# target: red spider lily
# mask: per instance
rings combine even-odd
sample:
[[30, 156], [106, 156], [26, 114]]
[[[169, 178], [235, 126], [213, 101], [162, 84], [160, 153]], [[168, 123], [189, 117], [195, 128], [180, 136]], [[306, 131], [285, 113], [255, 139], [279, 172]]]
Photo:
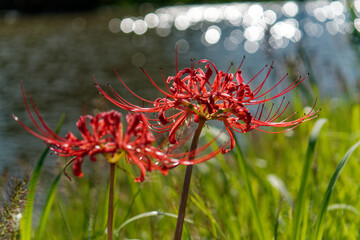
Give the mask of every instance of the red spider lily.
[[[262, 116], [265, 103], [280, 97], [289, 92], [303, 82], [307, 77], [300, 77], [283, 89], [278, 90], [287, 75], [286, 75], [271, 88], [264, 90], [265, 83], [267, 80], [273, 67], [264, 66], [255, 76], [245, 83], [240, 69], [244, 59], [243, 59], [235, 74], [229, 73], [229, 69], [225, 72], [218, 70], [212, 62], [207, 60], [201, 60], [197, 63], [205, 63], [205, 70], [196, 67], [193, 61], [190, 68], [185, 68], [179, 71], [176, 65], [176, 76], [171, 76], [166, 79], [161, 75], [168, 91], [163, 91], [143, 69], [143, 71], [151, 82], [165, 97], [159, 98], [154, 101], [150, 101], [139, 96], [129, 89], [115, 70], [119, 79], [126, 89], [141, 100], [152, 105], [151, 107], [140, 107], [129, 102], [121, 96], [110, 86], [112, 92], [115, 97], [112, 97], [103, 90], [95, 80], [95, 85], [101, 94], [113, 103], [123, 109], [134, 112], [151, 113], [158, 113], [157, 119], [152, 119], [151, 127], [156, 131], [161, 132], [170, 131], [169, 138], [170, 143], [176, 144], [175, 133], [186, 120], [198, 122], [200, 117], [206, 120], [218, 120], [223, 121], [230, 136], [230, 149], [223, 150], [224, 153], [234, 148], [235, 142], [232, 130], [243, 133], [253, 130], [266, 131], [260, 128], [265, 126], [289, 128], [284, 131], [287, 131], [294, 128], [301, 123], [315, 118], [318, 111], [314, 111], [314, 106], [310, 112], [296, 119], [293, 119], [295, 113], [281, 121], [277, 121], [283, 114], [290, 103], [284, 104], [284, 97], [279, 107], [274, 111], [274, 103], [266, 117]], [[249, 84], [255, 80], [262, 71], [266, 71], [266, 76], [257, 87], [251, 89]], [[251, 105], [258, 105], [258, 110], [255, 115], [251, 114], [248, 108]], [[270, 92], [274, 92], [275, 88], [278, 91], [271, 96], [266, 97]], [[167, 111], [171, 113], [166, 117]], [[174, 109], [179, 111], [174, 113]]]
[[[168, 169], [175, 167], [179, 164], [190, 165], [199, 163], [207, 160], [215, 156], [220, 150], [213, 151], [207, 155], [198, 158], [193, 162], [189, 163], [186, 157], [188, 153], [169, 154], [159, 148], [153, 146], [155, 139], [153, 135], [149, 130], [149, 123], [144, 115], [136, 113], [126, 115], [127, 125], [125, 132], [121, 120], [121, 113], [114, 110], [100, 113], [95, 116], [85, 115], [80, 117], [76, 124], [81, 135], [81, 139], [77, 138], [74, 134], [70, 132], [64, 137], [59, 136], [47, 125], [38, 111], [31, 97], [29, 99], [34, 112], [38, 120], [37, 122], [35, 117], [31, 111], [22, 86], [23, 97], [27, 112], [35, 126], [37, 131], [31, 129], [23, 123], [13, 114], [13, 118], [30, 133], [42, 140], [59, 156], [73, 158], [65, 165], [68, 166], [73, 163], [73, 172], [75, 176], [82, 177], [83, 175], [81, 168], [85, 156], [89, 156], [92, 161], [96, 161], [95, 155], [100, 154], [104, 155], [110, 164], [117, 163], [123, 155], [127, 162], [139, 166], [141, 174], [140, 177], [135, 178], [135, 182], [142, 182], [145, 177], [146, 171], [160, 170], [165, 176], [168, 172]], [[196, 150], [196, 152], [201, 152], [209, 147], [210, 143]], [[171, 153], [172, 148], [166, 150]]]

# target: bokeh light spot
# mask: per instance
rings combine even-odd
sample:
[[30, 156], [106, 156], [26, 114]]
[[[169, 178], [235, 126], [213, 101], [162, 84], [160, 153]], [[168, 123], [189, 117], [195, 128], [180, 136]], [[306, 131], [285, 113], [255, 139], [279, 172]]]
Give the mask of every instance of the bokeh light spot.
[[236, 44], [240, 44], [244, 39], [243, 32], [241, 30], [237, 29], [233, 30], [230, 34], [230, 37], [229, 38], [232, 42]]
[[186, 15], [187, 15], [187, 16], [190, 21], [190, 22], [195, 23], [202, 21], [203, 21], [203, 8], [201, 7], [191, 7], [188, 11]]
[[134, 25], [133, 29], [134, 33], [138, 35], [142, 35], [142, 34], [146, 33], [146, 32], [148, 28], [146, 22], [143, 20], [139, 19], [135, 21], [133, 27]]
[[252, 41], [258, 41], [264, 38], [264, 33], [263, 29], [257, 26], [251, 26], [247, 28], [246, 28], [244, 32], [244, 36], [247, 40]]
[[156, 28], [154, 27], [158, 26], [159, 22], [159, 18], [156, 14], [152, 13], [150, 13], [145, 16], [144, 20], [146, 23], [149, 29], [150, 28]]
[[283, 5], [282, 10], [282, 12], [288, 17], [293, 17], [297, 15], [298, 11], [298, 5], [294, 2], [287, 2]]
[[249, 7], [248, 12], [249, 16], [254, 19], [260, 19], [263, 13], [263, 8], [262, 6], [258, 4], [254, 4]]
[[120, 26], [121, 30], [125, 33], [129, 33], [133, 31], [134, 27], [134, 21], [130, 18], [126, 18], [122, 20]]
[[184, 39], [181, 39], [176, 42], [178, 52], [181, 53], [186, 53], [190, 50], [189, 49], [190, 46], [188, 41]]
[[247, 40], [246, 42], [245, 40], [244, 47], [245, 51], [249, 53], [256, 53], [258, 51], [259, 47], [259, 43], [254, 41], [251, 41]]
[[177, 30], [183, 31], [187, 29], [190, 25], [190, 23], [188, 17], [185, 15], [180, 15], [176, 17], [174, 24]]
[[358, 18], [354, 20], [354, 26], [357, 31], [360, 32], [360, 19]]
[[213, 44], [217, 43], [220, 39], [221, 35], [221, 30], [218, 26], [214, 25], [212, 26], [210, 26], [205, 33], [204, 36], [205, 41], [209, 44]]
[[209, 21], [210, 22], [217, 22], [220, 17], [220, 13], [218, 9], [214, 7], [208, 7], [210, 8], [206, 8], [204, 12], [204, 16], [205, 20]]
[[276, 13], [272, 10], [266, 10], [263, 15], [265, 23], [269, 25], [271, 25], [275, 23], [277, 19], [277, 17]]
[[120, 26], [121, 20], [117, 18], [114, 18], [110, 20], [108, 26], [109, 30], [113, 33], [117, 33], [121, 31]]

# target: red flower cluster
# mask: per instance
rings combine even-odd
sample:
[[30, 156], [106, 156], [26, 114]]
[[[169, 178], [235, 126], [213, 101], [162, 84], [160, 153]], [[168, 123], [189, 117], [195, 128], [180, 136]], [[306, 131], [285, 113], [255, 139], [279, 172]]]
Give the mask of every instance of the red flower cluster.
[[[263, 90], [265, 83], [268, 78], [272, 68], [272, 64], [268, 69], [264, 80], [255, 88], [251, 89], [249, 85], [262, 72], [268, 67], [266, 66], [262, 69], [251, 79], [245, 83], [240, 68], [244, 60], [241, 63], [235, 74], [227, 72], [219, 71], [213, 63], [207, 60], [202, 60], [197, 63], [205, 63], [205, 71], [200, 68], [195, 68], [194, 63], [191, 64], [191, 68], [186, 68], [179, 71], [176, 66], [176, 75], [163, 79], [168, 90], [168, 93], [157, 86], [151, 77], [143, 70], [146, 75], [154, 86], [165, 95], [163, 98], [159, 98], [154, 101], [147, 100], [137, 95], [127, 87], [116, 71], [118, 77], [123, 85], [127, 89], [134, 95], [144, 102], [150, 103], [152, 107], [142, 107], [132, 104], [122, 97], [111, 88], [114, 98], [107, 94], [98, 84], [95, 79], [95, 84], [101, 94], [113, 103], [123, 109], [134, 112], [151, 113], [158, 113], [157, 119], [149, 119], [153, 122], [151, 125], [154, 130], [160, 132], [170, 131], [169, 138], [170, 143], [176, 144], [175, 134], [179, 127], [188, 119], [191, 123], [192, 117], [196, 123], [201, 118], [208, 120], [218, 120], [223, 121], [231, 139], [230, 145], [230, 149], [223, 150], [224, 153], [232, 149], [235, 144], [235, 139], [231, 130], [244, 133], [254, 129], [263, 131], [260, 127], [268, 126], [275, 127], [289, 127], [292, 129], [302, 122], [310, 120], [316, 116], [317, 111], [313, 109], [305, 115], [296, 119], [291, 119], [295, 114], [279, 122], [275, 122], [285, 111], [289, 104], [284, 105], [284, 98], [278, 108], [273, 111], [273, 106], [265, 117], [263, 115], [264, 104], [269, 101], [280, 97], [287, 93], [293, 89], [306, 79], [306, 77], [297, 79], [285, 88], [279, 91], [270, 97], [266, 98], [267, 94], [271, 92], [283, 82], [286, 76], [269, 89]], [[258, 105], [258, 110], [255, 115], [251, 114], [247, 106]], [[165, 112], [171, 112], [167, 117]], [[178, 112], [172, 112], [175, 108]]]
[[[127, 126], [125, 130], [121, 120], [121, 113], [114, 111], [103, 112], [94, 116], [86, 115], [80, 117], [76, 124], [81, 134], [81, 139], [77, 138], [74, 134], [70, 132], [63, 138], [50, 129], [41, 116], [31, 98], [29, 98], [32, 107], [38, 120], [37, 122], [35, 117], [30, 110], [28, 102], [26, 99], [23, 87], [22, 88], [24, 102], [28, 113], [37, 130], [35, 131], [31, 129], [23, 123], [13, 114], [13, 118], [18, 122], [29, 132], [43, 141], [58, 155], [64, 157], [73, 157], [66, 165], [67, 166], [73, 163], [73, 174], [81, 178], [83, 175], [81, 168], [84, 157], [89, 156], [92, 161], [96, 161], [95, 155], [100, 154], [104, 155], [110, 164], [116, 164], [123, 156], [128, 163], [137, 165], [141, 173], [140, 177], [135, 178], [135, 182], [141, 182], [145, 179], [146, 171], [160, 170], [165, 176], [169, 169], [181, 164], [188, 165], [199, 163], [208, 160], [217, 154], [219, 150], [213, 152], [200, 158], [193, 162], [187, 162], [187, 153], [171, 154], [172, 149], [167, 149], [167, 153], [161, 149], [153, 146], [155, 140], [153, 134], [151, 133], [148, 121], [144, 115], [135, 113], [131, 113], [126, 116]], [[212, 143], [210, 143], [195, 151], [200, 153]]]

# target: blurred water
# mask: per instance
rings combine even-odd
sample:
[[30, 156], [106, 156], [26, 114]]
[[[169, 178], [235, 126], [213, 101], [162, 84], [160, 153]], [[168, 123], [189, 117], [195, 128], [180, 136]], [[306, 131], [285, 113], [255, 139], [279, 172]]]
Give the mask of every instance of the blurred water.
[[[93, 75], [104, 85], [109, 82], [120, 92], [125, 93], [118, 81], [112, 67], [115, 66], [126, 83], [140, 95], [153, 99], [158, 93], [146, 79], [139, 67], [143, 67], [156, 81], [161, 82], [160, 67], [168, 76], [175, 73], [175, 43], [179, 48], [179, 67], [189, 66], [191, 58], [206, 58], [214, 61], [218, 68], [226, 70], [232, 61], [237, 65], [245, 54], [246, 58], [243, 68], [245, 76], [251, 77], [265, 65], [274, 61], [275, 69], [271, 76], [272, 80], [280, 79], [286, 72], [291, 71], [297, 76], [311, 71], [310, 81], [316, 80], [323, 96], [339, 97], [343, 94], [357, 94], [356, 86], [359, 75], [359, 63], [349, 36], [360, 27], [359, 19], [351, 19], [344, 1], [333, 2], [317, 1], [302, 3], [296, 2], [249, 4], [245, 3], [237, 4], [182, 6], [171, 7], [155, 10], [149, 5], [145, 5], [139, 10], [108, 7], [91, 12], [60, 15], [21, 16], [16, 12], [7, 12], [0, 16], [0, 105], [0, 169], [7, 167], [14, 170], [21, 163], [33, 164], [44, 147], [41, 141], [36, 139], [19, 126], [11, 117], [12, 112], [21, 118], [26, 124], [30, 124], [21, 96], [20, 82], [23, 81], [26, 91], [30, 93], [48, 124], [53, 128], [63, 112], [68, 116], [61, 133], [74, 129], [74, 123], [83, 112], [92, 113], [94, 109], [106, 110], [112, 108], [97, 92], [93, 85]], [[360, 9], [360, 2], [354, 1], [355, 15]]]

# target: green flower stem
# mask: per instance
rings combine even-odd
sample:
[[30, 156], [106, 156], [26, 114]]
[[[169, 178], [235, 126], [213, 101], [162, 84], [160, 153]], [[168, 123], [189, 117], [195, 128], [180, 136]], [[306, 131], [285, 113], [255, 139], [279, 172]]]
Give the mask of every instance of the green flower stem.
[[114, 185], [115, 171], [116, 163], [110, 163], [110, 174], [109, 185], [110, 183], [109, 192], [109, 196], [108, 213], [108, 217], [107, 230], [108, 240], [112, 240], [113, 232], [113, 228], [114, 202]]
[[[174, 238], [174, 240], [179, 240], [181, 239], [184, 220], [185, 216], [186, 206], [189, 190], [191, 180], [191, 176], [193, 168], [193, 165], [188, 165], [186, 169], [181, 197], [178, 214], [177, 223]], [[195, 157], [195, 151], [198, 145], [198, 143], [202, 129], [204, 126], [206, 119], [204, 118], [200, 118], [199, 121], [198, 126], [194, 134], [191, 145], [190, 150], [189, 157], [189, 161], [193, 160]]]

